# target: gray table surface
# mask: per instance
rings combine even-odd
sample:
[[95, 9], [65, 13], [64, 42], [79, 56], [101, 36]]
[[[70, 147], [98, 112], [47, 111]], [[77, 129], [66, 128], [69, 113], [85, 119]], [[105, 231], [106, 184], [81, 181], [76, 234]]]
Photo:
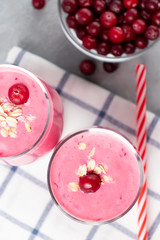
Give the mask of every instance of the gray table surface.
[[[81, 60], [87, 58], [84, 54], [78, 51], [68, 40], [62, 31], [58, 20], [57, 5], [57, 0], [46, 0], [46, 6], [40, 11], [34, 9], [31, 4], [31, 0], [19, 0], [21, 1], [13, 0], [0, 0], [0, 63], [4, 63], [8, 52], [13, 46], [18, 46], [43, 57], [57, 65], [65, 69], [82, 77], [84, 77], [79, 70], [79, 64]], [[107, 74], [103, 69], [101, 62], [97, 62], [97, 70], [93, 76], [85, 77], [86, 79], [95, 83], [135, 103], [136, 96], [135, 91], [136, 86], [135, 83], [135, 70], [137, 62], [146, 64], [147, 70], [147, 109], [160, 116], [160, 68], [159, 64], [160, 54], [160, 42], [158, 42], [153, 48], [148, 51], [142, 56], [127, 62], [121, 63], [118, 70], [111, 74]]]

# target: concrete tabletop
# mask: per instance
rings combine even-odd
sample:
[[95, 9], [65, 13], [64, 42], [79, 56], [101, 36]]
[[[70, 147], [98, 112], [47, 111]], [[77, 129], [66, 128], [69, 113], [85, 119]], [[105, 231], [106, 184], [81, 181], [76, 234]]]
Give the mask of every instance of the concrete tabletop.
[[136, 96], [135, 91], [136, 84], [135, 83], [135, 69], [137, 63], [144, 63], [147, 68], [147, 109], [160, 116], [160, 60], [160, 42], [156, 43], [153, 48], [148, 51], [142, 56], [127, 62], [121, 63], [117, 71], [111, 74], [107, 74], [103, 69], [101, 62], [96, 62], [97, 66], [97, 70], [92, 76], [88, 77], [81, 74], [79, 70], [79, 65], [82, 59], [87, 59], [87, 56], [77, 50], [69, 41], [64, 34], [60, 26], [57, 11], [57, 0], [46, 0], [46, 6], [41, 10], [37, 10], [32, 7], [31, 0], [6, 0], [4, 1], [0, 0], [0, 63], [5, 63], [6, 56], [9, 50], [14, 46], [18, 46], [43, 57], [66, 70], [78, 75], [103, 87], [135, 103]]

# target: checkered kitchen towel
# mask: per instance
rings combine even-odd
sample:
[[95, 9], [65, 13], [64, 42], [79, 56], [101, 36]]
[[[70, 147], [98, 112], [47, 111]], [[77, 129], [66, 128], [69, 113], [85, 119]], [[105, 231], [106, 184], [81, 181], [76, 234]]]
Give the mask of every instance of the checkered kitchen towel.
[[[136, 204], [129, 213], [117, 221], [108, 224], [97, 226], [87, 225], [74, 221], [59, 210], [52, 200], [47, 187], [47, 169], [51, 154], [51, 152], [34, 163], [20, 167], [12, 167], [4, 165], [0, 165], [0, 240], [91, 240], [128, 240], [137, 239], [137, 208]], [[65, 116], [63, 136], [80, 128], [85, 128], [94, 125], [99, 125], [117, 130], [123, 134], [136, 144], [136, 133], [135, 129], [136, 123], [136, 110], [135, 105], [125, 100], [98, 86], [67, 72], [49, 62], [18, 47], [14, 47], [9, 53], [7, 59], [7, 63], [18, 65], [25, 68], [38, 75], [52, 85], [59, 93], [64, 104]], [[148, 111], [147, 115], [148, 135], [148, 209], [149, 239], [154, 240], [160, 240], [160, 142], [160, 122], [159, 118]]]

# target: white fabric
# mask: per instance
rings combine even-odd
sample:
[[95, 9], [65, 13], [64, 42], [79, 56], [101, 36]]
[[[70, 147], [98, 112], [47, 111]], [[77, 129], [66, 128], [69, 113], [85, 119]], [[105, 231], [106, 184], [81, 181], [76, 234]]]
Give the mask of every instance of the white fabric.
[[[60, 211], [53, 202], [47, 187], [47, 171], [48, 165], [52, 151], [34, 163], [17, 168], [4, 165], [0, 165], [0, 240], [10, 240], [12, 239], [21, 240], [41, 239], [52, 240], [126, 240], [137, 239], [137, 204], [124, 216], [120, 219], [112, 223], [98, 226], [86, 225], [73, 220]], [[62, 99], [64, 107], [64, 128], [62, 137], [71, 132], [97, 124], [117, 130], [123, 134], [136, 145], [136, 109], [135, 105], [90, 82], [68, 73], [51, 63], [40, 57], [16, 47], [9, 52], [6, 63], [16, 64], [27, 69], [46, 81], [56, 88], [61, 87], [60, 95]], [[156, 240], [160, 240], [160, 137], [160, 123], [159, 118], [148, 111], [147, 116], [148, 138], [147, 152], [148, 182], [148, 217], [149, 239]], [[65, 81], [61, 80], [65, 77]], [[59, 84], [63, 82], [63, 86]]]

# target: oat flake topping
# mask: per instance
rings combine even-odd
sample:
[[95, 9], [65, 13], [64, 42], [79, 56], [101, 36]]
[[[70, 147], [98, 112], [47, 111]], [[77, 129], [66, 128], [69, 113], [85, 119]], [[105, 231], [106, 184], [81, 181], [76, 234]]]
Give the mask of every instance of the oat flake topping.
[[[90, 151], [87, 157], [86, 155], [86, 164], [84, 164], [80, 165], [78, 171], [77, 170], [77, 175], [80, 177], [86, 176], [86, 175], [91, 173], [95, 174], [99, 176], [101, 181], [101, 184], [108, 183], [112, 183], [115, 181], [113, 177], [108, 174], [108, 167], [107, 167], [100, 163], [96, 163], [95, 159], [91, 158], [94, 156], [96, 150], [94, 146], [91, 151], [91, 153]], [[68, 189], [74, 192], [77, 192], [79, 188], [79, 184], [76, 182], [70, 182], [68, 185]], [[83, 150], [87, 149], [87, 144], [85, 143], [78, 143], [77, 146], [79, 150]]]
[[23, 122], [25, 126], [26, 130], [26, 131], [31, 132], [32, 130], [31, 126], [31, 122], [35, 117], [31, 115], [26, 116], [28, 115], [23, 114], [23, 108], [20, 106], [15, 105], [9, 101], [10, 100], [6, 97], [1, 97], [0, 95], [0, 135], [5, 138], [8, 137], [10, 137], [15, 138], [17, 135], [18, 122]]

